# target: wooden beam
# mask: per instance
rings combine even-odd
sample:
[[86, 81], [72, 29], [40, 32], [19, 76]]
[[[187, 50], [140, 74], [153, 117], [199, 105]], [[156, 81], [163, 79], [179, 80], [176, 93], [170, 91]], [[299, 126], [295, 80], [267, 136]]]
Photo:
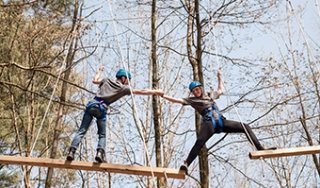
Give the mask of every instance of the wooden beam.
[[278, 157], [293, 156], [300, 155], [315, 154], [320, 153], [320, 146], [308, 146], [304, 147], [287, 148], [272, 150], [265, 150], [250, 152], [249, 155], [250, 159], [270, 158], [274, 157]]
[[79, 170], [94, 171], [98, 171], [114, 173], [130, 174], [134, 175], [151, 176], [153, 175], [159, 177], [163, 177], [181, 179], [185, 179], [185, 173], [176, 169], [150, 167], [135, 165], [124, 165], [104, 163], [99, 163], [79, 161], [69, 161], [60, 159], [38, 158], [26, 157], [14, 156], [10, 156], [0, 155], [0, 164], [9, 164], [24, 165], [46, 167], [58, 168]]

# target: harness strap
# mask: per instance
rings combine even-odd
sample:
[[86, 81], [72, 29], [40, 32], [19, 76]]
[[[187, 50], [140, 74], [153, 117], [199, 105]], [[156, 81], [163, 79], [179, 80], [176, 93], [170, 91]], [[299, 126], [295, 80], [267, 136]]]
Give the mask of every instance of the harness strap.
[[98, 118], [97, 116], [97, 119], [105, 119], [106, 117], [106, 109], [108, 106], [106, 101], [96, 96], [95, 95], [94, 100], [91, 100], [86, 107], [85, 113], [89, 113], [89, 110], [93, 107], [98, 105], [100, 111], [102, 115]]
[[223, 129], [224, 125], [223, 124], [223, 119], [222, 121], [223, 117], [222, 114], [219, 110], [216, 104], [214, 103], [211, 107], [205, 110], [205, 112], [209, 115], [212, 122], [214, 129], [218, 132], [216, 133], [220, 133]]
[[105, 100], [99, 97], [95, 96], [94, 99], [102, 104], [107, 105], [105, 106], [109, 106], [111, 104], [109, 103]]

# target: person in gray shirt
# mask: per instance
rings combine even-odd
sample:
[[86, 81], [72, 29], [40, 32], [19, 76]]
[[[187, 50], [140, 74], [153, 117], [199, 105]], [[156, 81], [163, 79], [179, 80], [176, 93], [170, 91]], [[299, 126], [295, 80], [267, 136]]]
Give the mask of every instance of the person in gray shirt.
[[[219, 133], [223, 132], [228, 133], [244, 133], [250, 142], [259, 150], [263, 150], [266, 149], [262, 146], [250, 127], [245, 123], [229, 120], [224, 117], [219, 110], [215, 102], [223, 92], [223, 85], [221, 77], [221, 70], [219, 70], [217, 75], [218, 81], [218, 87], [217, 91], [212, 91], [211, 93], [207, 94], [203, 92], [202, 84], [198, 81], [194, 81], [189, 84], [189, 90], [195, 96], [186, 98], [176, 98], [166, 95], [161, 96], [171, 102], [178, 103], [185, 105], [189, 105], [195, 109], [196, 111], [200, 113], [202, 117], [202, 121], [198, 136], [196, 141], [183, 165], [179, 168], [187, 173], [188, 167], [194, 160], [197, 156], [202, 148], [205, 144], [215, 133]], [[271, 149], [276, 149], [274, 148], [268, 148]]]
[[101, 74], [104, 70], [104, 66], [100, 66], [92, 82], [100, 87], [95, 97], [87, 103], [86, 107], [80, 127], [76, 133], [71, 143], [67, 157], [67, 160], [70, 161], [74, 160], [76, 151], [82, 139], [86, 133], [89, 128], [94, 117], [96, 120], [98, 131], [98, 137], [97, 152], [95, 158], [96, 161], [100, 163], [105, 161], [106, 134], [106, 117], [107, 107], [122, 97], [126, 95], [134, 94], [143, 95], [162, 95], [164, 94], [162, 90], [142, 89], [133, 89], [131, 90], [128, 84], [131, 77], [131, 73], [123, 69], [119, 69], [116, 74], [116, 81], [109, 78], [101, 78]]

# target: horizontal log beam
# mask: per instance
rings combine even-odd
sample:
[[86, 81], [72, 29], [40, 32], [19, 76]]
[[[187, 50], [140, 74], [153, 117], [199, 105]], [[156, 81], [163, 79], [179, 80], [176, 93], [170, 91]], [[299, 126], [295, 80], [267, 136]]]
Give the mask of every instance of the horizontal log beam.
[[94, 171], [100, 171], [105, 172], [126, 174], [148, 176], [165, 177], [169, 178], [184, 179], [185, 177], [185, 173], [176, 169], [162, 168], [154, 167], [150, 167], [135, 165], [126, 165], [103, 163], [99, 163], [80, 161], [69, 161], [60, 159], [40, 158], [27, 157], [13, 156], [0, 155], [0, 164], [7, 164], [24, 165], [46, 167], [58, 168], [79, 170]]
[[280, 157], [293, 156], [302, 155], [315, 154], [320, 153], [320, 146], [308, 146], [304, 147], [287, 148], [272, 150], [268, 150], [254, 151], [249, 153], [250, 160], [251, 159], [270, 158], [275, 157]]

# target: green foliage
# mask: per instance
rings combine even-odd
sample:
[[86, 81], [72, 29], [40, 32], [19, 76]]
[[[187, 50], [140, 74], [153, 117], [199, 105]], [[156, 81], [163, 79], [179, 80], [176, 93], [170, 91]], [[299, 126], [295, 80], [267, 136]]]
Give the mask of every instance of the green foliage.
[[[5, 130], [12, 130], [16, 130], [14, 138], [21, 136], [25, 140], [20, 144], [25, 144], [26, 147], [30, 146], [30, 142], [34, 135], [34, 130], [36, 130], [41, 118], [44, 114], [45, 105], [47, 104], [47, 100], [39, 96], [43, 95], [48, 98], [47, 93], [52, 93], [52, 77], [46, 73], [56, 74], [56, 67], [62, 62], [58, 62], [61, 57], [61, 46], [59, 46], [66, 38], [65, 34], [67, 27], [58, 24], [51, 21], [45, 17], [36, 16], [32, 17], [25, 17], [22, 10], [11, 7], [7, 7], [3, 9], [0, 22], [3, 27], [1, 34], [0, 32], [1, 60], [2, 65], [0, 77], [2, 98], [6, 100], [1, 101], [1, 106], [4, 112], [1, 123], [4, 123]], [[5, 131], [0, 136], [7, 135]]]
[[18, 176], [19, 178], [18, 172], [11, 173], [6, 171], [1, 170], [2, 168], [0, 167], [0, 179], [1, 179], [0, 183], [0, 187], [15, 187], [17, 186]]
[[[50, 148], [49, 144], [53, 136], [53, 129], [57, 115], [57, 102], [51, 103], [50, 107], [44, 121], [43, 121], [49, 102], [50, 97], [53, 92], [59, 71], [63, 64], [68, 48], [66, 45], [70, 39], [70, 29], [72, 21], [73, 1], [42, 1], [35, 3], [20, 5], [18, 1], [6, 1], [6, 3], [0, 2], [0, 22], [1, 26], [0, 33], [0, 109], [2, 112], [0, 116], [1, 131], [0, 132], [0, 154], [6, 154], [11, 153], [24, 155], [28, 155], [36, 139], [37, 134], [41, 127], [42, 127], [34, 152], [41, 154], [45, 153]], [[15, 183], [18, 177], [15, 173], [8, 173], [4, 172], [0, 174], [0, 187], [7, 187]], [[59, 92], [61, 88], [57, 86], [53, 101], [59, 101]]]

